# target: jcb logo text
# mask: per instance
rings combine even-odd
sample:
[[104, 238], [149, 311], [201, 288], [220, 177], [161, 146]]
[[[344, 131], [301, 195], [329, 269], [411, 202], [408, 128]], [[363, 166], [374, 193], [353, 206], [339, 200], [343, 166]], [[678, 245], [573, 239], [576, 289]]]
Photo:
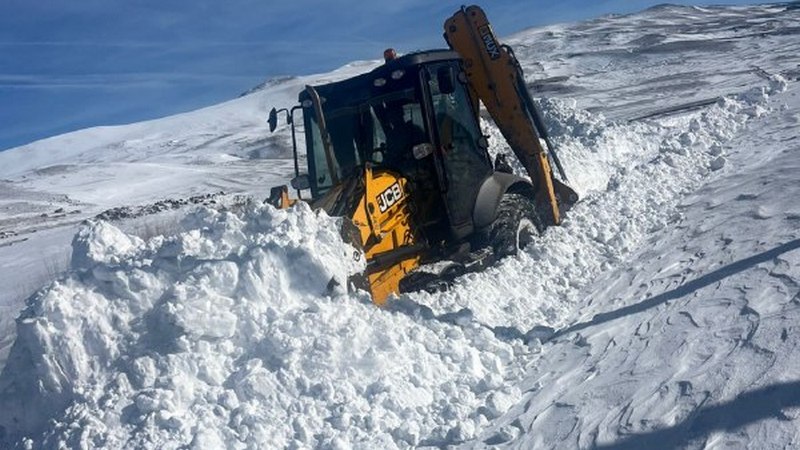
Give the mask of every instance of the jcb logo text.
[[400, 186], [399, 182], [395, 182], [395, 183], [378, 195], [377, 200], [380, 212], [382, 213], [388, 210], [392, 206], [402, 199], [403, 195], [403, 192]]

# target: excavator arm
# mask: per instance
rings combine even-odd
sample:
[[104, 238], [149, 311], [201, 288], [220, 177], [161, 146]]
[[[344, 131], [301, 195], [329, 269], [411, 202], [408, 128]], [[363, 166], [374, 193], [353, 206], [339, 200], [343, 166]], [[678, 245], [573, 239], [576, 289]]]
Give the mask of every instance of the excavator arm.
[[[536, 189], [537, 203], [545, 210], [543, 216], [554, 224], [560, 224], [562, 209], [577, 201], [577, 193], [553, 176], [548, 154], [539, 138], [549, 140], [540, 115], [527, 90], [521, 67], [510, 47], [499, 43], [482, 9], [477, 6], [463, 7], [444, 23], [445, 39], [450, 47], [462, 57], [465, 71], [470, 90], [484, 105], [517, 157], [525, 168]], [[562, 177], [566, 182], [566, 177], [552, 145], [547, 142], [552, 157]]]

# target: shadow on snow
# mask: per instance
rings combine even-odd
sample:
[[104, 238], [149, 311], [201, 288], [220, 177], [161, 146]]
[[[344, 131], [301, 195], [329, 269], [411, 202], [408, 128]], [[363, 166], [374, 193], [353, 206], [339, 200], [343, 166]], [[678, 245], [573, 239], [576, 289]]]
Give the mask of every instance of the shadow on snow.
[[600, 450], [614, 450], [666, 448], [681, 448], [694, 439], [704, 439], [713, 431], [734, 431], [752, 423], [767, 419], [775, 419], [783, 421], [793, 420], [784, 414], [783, 409], [800, 406], [800, 380], [771, 385], [741, 394], [731, 401], [715, 405], [707, 406], [691, 413], [683, 422], [667, 428], [629, 436], [615, 443], [599, 445], [593, 448]]
[[690, 294], [695, 291], [755, 266], [761, 263], [766, 262], [782, 254], [800, 248], [800, 239], [797, 239], [761, 253], [730, 264], [682, 285], [674, 289], [655, 296], [636, 304], [630, 305], [611, 312], [597, 314], [590, 321], [578, 323], [557, 331], [548, 339], [551, 340], [564, 335], [630, 315], [635, 314], [660, 305], [667, 302]]

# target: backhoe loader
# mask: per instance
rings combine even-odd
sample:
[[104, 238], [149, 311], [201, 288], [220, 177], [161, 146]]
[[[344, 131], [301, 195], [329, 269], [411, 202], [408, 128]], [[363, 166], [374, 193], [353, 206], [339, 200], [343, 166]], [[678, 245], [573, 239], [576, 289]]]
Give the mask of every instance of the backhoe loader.
[[[392, 294], [410, 290], [442, 288], [460, 274], [479, 270], [498, 259], [515, 253], [548, 226], [560, 224], [564, 211], [578, 199], [576, 193], [565, 184], [566, 177], [546, 133], [541, 116], [527, 90], [521, 68], [511, 48], [499, 43], [481, 7], [463, 7], [444, 23], [444, 37], [450, 49], [417, 52], [398, 57], [392, 48], [384, 53], [385, 63], [368, 73], [325, 85], [307, 86], [299, 95], [299, 104], [286, 111], [294, 143], [295, 178], [290, 181], [299, 199], [290, 199], [288, 186], [273, 187], [268, 202], [282, 209], [301, 199], [331, 215], [349, 218], [348, 240], [363, 251], [368, 265], [357, 285], [369, 291], [375, 304], [383, 305]], [[480, 130], [479, 107], [483, 104], [530, 178], [515, 175], [502, 155], [491, 161], [487, 139]], [[300, 172], [293, 114], [301, 109], [305, 138], [307, 173]], [[444, 269], [432, 272], [419, 269], [437, 261], [447, 261]], [[276, 129], [279, 111], [273, 108], [268, 119], [271, 132]], [[561, 180], [555, 177], [549, 161], [555, 161]]]

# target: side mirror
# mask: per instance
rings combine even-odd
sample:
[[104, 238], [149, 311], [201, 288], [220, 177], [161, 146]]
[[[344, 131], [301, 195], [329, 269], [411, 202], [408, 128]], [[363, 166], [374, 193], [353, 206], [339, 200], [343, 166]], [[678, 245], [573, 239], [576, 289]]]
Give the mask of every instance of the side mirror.
[[277, 112], [276, 108], [273, 107], [269, 113], [269, 117], [267, 121], [269, 125], [270, 132], [274, 132], [276, 128], [277, 124]]
[[429, 143], [422, 143], [412, 147], [412, 151], [415, 159], [419, 160], [424, 158], [432, 154], [434, 149], [433, 145]]
[[305, 190], [310, 188], [310, 179], [308, 174], [300, 174], [292, 179], [290, 182], [291, 186], [296, 190]]
[[437, 81], [439, 89], [441, 93], [446, 95], [451, 94], [455, 91], [455, 77], [454, 68], [451, 66], [440, 67], [437, 71]]

